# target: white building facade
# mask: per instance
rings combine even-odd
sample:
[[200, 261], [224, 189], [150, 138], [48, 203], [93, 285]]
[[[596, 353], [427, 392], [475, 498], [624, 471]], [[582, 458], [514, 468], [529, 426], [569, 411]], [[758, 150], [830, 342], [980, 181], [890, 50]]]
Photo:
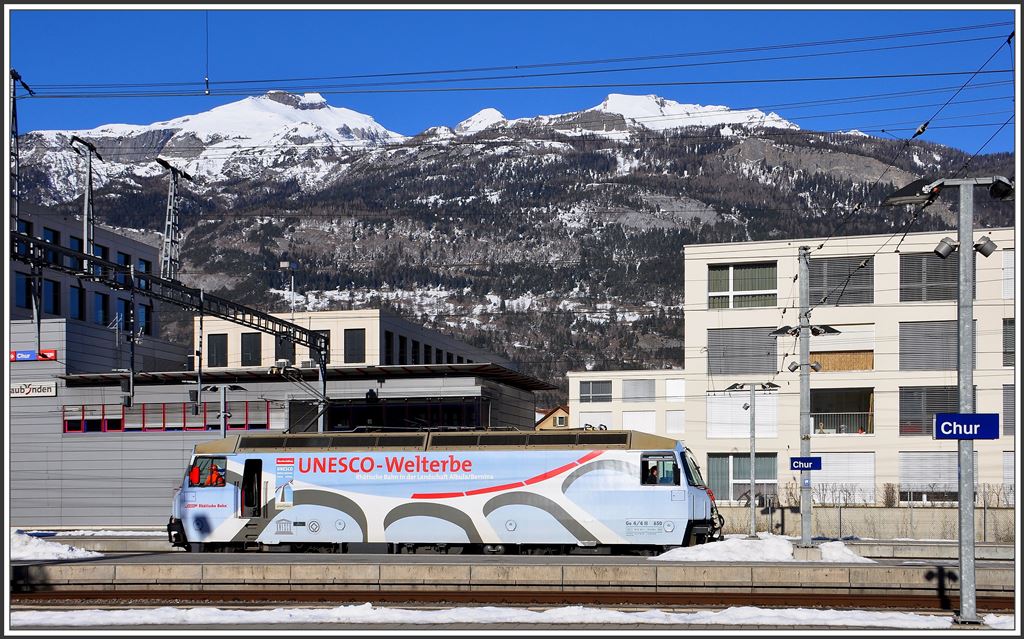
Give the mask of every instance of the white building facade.
[[[734, 384], [755, 384], [756, 488], [758, 495], [799, 495], [799, 473], [789, 471], [790, 457], [800, 456], [799, 370], [788, 369], [800, 359], [796, 336], [770, 334], [778, 328], [799, 324], [798, 250], [802, 245], [812, 248], [809, 271], [811, 324], [832, 326], [840, 332], [811, 337], [810, 360], [819, 370], [810, 372], [811, 454], [822, 458], [822, 470], [812, 472], [812, 492], [817, 502], [861, 503], [955, 501], [957, 490], [957, 442], [932, 439], [932, 417], [939, 412], [959, 412], [957, 382], [957, 314], [958, 260], [955, 254], [943, 261], [932, 250], [949, 232], [908, 233], [895, 253], [899, 237], [879, 235], [686, 246], [685, 254], [685, 369], [673, 371], [631, 371], [570, 373], [570, 413], [574, 425], [609, 419], [608, 428], [634, 428], [683, 440], [702, 462], [706, 478], [720, 501], [746, 501], [750, 488], [750, 386], [729, 390]], [[1012, 228], [976, 229], [975, 239], [986, 234], [999, 247], [989, 258], [975, 253], [975, 412], [1000, 414], [1000, 439], [974, 441], [979, 494], [994, 495], [999, 503], [1015, 503], [1015, 236]], [[655, 402], [637, 401], [637, 394], [650, 386], [653, 379]]]

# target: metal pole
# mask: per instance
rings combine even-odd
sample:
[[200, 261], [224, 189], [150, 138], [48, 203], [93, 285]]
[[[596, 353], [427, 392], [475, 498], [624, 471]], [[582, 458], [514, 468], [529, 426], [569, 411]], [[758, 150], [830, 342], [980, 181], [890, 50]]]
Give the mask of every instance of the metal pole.
[[[92, 155], [90, 150], [86, 149], [85, 191], [83, 199], [83, 252], [88, 256], [92, 256], [94, 252], [93, 238], [91, 197], [92, 185], [91, 160]], [[83, 270], [89, 273], [89, 259], [83, 260]]]
[[750, 384], [749, 402], [750, 416], [750, 531], [749, 535], [756, 538], [756, 494], [755, 471], [755, 384]]
[[11, 230], [19, 231], [18, 225], [20, 220], [19, 206], [20, 198], [19, 164], [17, 109], [17, 81], [21, 78], [15, 70], [11, 68], [10, 75], [11, 79], [10, 96], [11, 121], [10, 128], [10, 148], [11, 182], [12, 206], [11, 212], [12, 222]]
[[295, 303], [294, 294], [294, 270], [290, 269], [291, 273], [290, 284], [290, 291], [291, 313], [291, 322], [295, 323], [294, 322]]
[[[809, 247], [803, 245], [799, 250], [799, 269], [798, 273], [800, 306], [799, 327], [800, 377], [800, 445], [801, 457], [810, 457], [810, 399], [809, 376], [809, 345], [810, 337], [809, 306]], [[811, 546], [811, 474], [809, 470], [801, 470], [801, 498], [800, 502], [801, 522], [801, 547]]]
[[227, 384], [220, 384], [220, 424], [221, 436], [224, 436], [226, 432], [227, 420], [226, 394], [227, 390]]
[[[959, 413], [964, 414], [974, 413], [973, 390], [973, 284], [974, 280], [973, 203], [973, 184], [961, 184], [960, 190], [958, 311], [958, 333], [959, 337], [958, 370]], [[975, 624], [980, 623], [976, 611], [974, 500], [974, 490], [973, 439], [960, 439], [958, 444], [959, 492], [959, 538], [960, 608], [957, 622]]]

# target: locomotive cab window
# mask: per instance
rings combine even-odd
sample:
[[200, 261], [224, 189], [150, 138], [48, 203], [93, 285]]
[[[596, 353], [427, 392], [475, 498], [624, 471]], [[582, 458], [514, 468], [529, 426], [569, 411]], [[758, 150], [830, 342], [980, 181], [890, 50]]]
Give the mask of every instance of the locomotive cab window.
[[673, 485], [678, 486], [680, 482], [680, 471], [673, 454], [669, 453], [646, 453], [641, 456], [641, 485]]
[[703, 488], [708, 488], [701, 474], [699, 465], [697, 464], [690, 451], [687, 448], [684, 454], [684, 459], [686, 466], [687, 483], [691, 486]]
[[188, 475], [190, 487], [209, 487], [224, 486], [226, 483], [226, 457], [197, 457], [189, 471]]

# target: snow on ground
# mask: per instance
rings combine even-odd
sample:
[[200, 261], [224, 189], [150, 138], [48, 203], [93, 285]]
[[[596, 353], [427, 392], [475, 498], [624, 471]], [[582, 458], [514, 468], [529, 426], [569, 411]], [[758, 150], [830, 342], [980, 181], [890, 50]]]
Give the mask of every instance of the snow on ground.
[[[951, 617], [898, 612], [821, 610], [800, 608], [790, 609], [767, 609], [752, 607], [735, 607], [722, 610], [679, 613], [656, 610], [629, 612], [581, 606], [560, 607], [541, 610], [495, 607], [465, 607], [436, 610], [411, 610], [381, 607], [367, 603], [327, 608], [280, 608], [268, 610], [236, 610], [216, 608], [174, 608], [166, 607], [143, 610], [12, 611], [10, 620], [11, 626], [132, 626], [136, 625], [247, 624], [473, 624], [515, 623], [520, 624], [650, 624], [654, 625], [689, 624], [798, 626], [810, 625], [921, 629], [949, 629], [952, 625]], [[1014, 617], [1004, 615], [987, 615], [983, 622], [991, 628], [1013, 629]]]
[[[665, 561], [725, 561], [748, 562], [784, 562], [805, 561], [794, 559], [794, 547], [789, 538], [760, 531], [757, 539], [747, 539], [745, 535], [728, 535], [724, 541], [674, 549], [649, 559]], [[877, 563], [870, 559], [862, 557], [850, 550], [840, 541], [820, 543], [823, 562], [857, 563]]]
[[145, 536], [156, 536], [167, 537], [167, 532], [163, 530], [64, 530], [60, 531], [38, 530], [22, 531], [27, 534], [36, 537], [69, 536], [128, 536], [132, 537]]
[[76, 559], [96, 557], [103, 557], [101, 553], [85, 550], [59, 543], [47, 541], [34, 537], [18, 529], [12, 529], [10, 535], [10, 560], [47, 560]]

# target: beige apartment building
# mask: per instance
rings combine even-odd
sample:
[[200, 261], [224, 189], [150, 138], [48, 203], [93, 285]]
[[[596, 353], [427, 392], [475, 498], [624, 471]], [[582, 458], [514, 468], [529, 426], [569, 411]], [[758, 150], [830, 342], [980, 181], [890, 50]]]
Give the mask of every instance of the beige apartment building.
[[680, 369], [657, 370], [599, 371], [569, 371], [567, 375], [569, 382], [569, 427], [620, 430], [633, 430], [683, 439], [686, 430], [684, 370]]
[[[734, 384], [755, 384], [756, 479], [758, 495], [798, 490], [799, 473], [789, 471], [789, 458], [799, 456], [799, 368], [788, 370], [800, 358], [796, 336], [770, 334], [780, 327], [799, 324], [798, 250], [802, 246], [812, 247], [809, 274], [812, 325], [829, 325], [840, 332], [811, 337], [810, 361], [816, 364], [810, 375], [811, 454], [822, 458], [823, 469], [812, 473], [813, 495], [818, 502], [880, 503], [886, 490], [897, 491], [900, 502], [955, 501], [957, 489], [957, 443], [931, 438], [934, 413], [957, 412], [957, 255], [942, 260], [932, 251], [940, 239], [956, 232], [925, 232], [900, 236], [878, 235], [686, 246], [685, 253], [685, 370], [570, 373], [570, 417], [574, 426], [601, 420], [611, 428], [631, 428], [682, 439], [695, 452], [717, 497], [725, 502], [745, 500], [749, 493], [749, 386], [728, 390]], [[995, 491], [1012, 504], [1015, 482], [1015, 240], [1013, 228], [975, 229], [975, 240], [986, 234], [999, 248], [987, 258], [975, 252], [975, 412], [1000, 414], [1000, 439], [975, 441], [978, 490]]]

